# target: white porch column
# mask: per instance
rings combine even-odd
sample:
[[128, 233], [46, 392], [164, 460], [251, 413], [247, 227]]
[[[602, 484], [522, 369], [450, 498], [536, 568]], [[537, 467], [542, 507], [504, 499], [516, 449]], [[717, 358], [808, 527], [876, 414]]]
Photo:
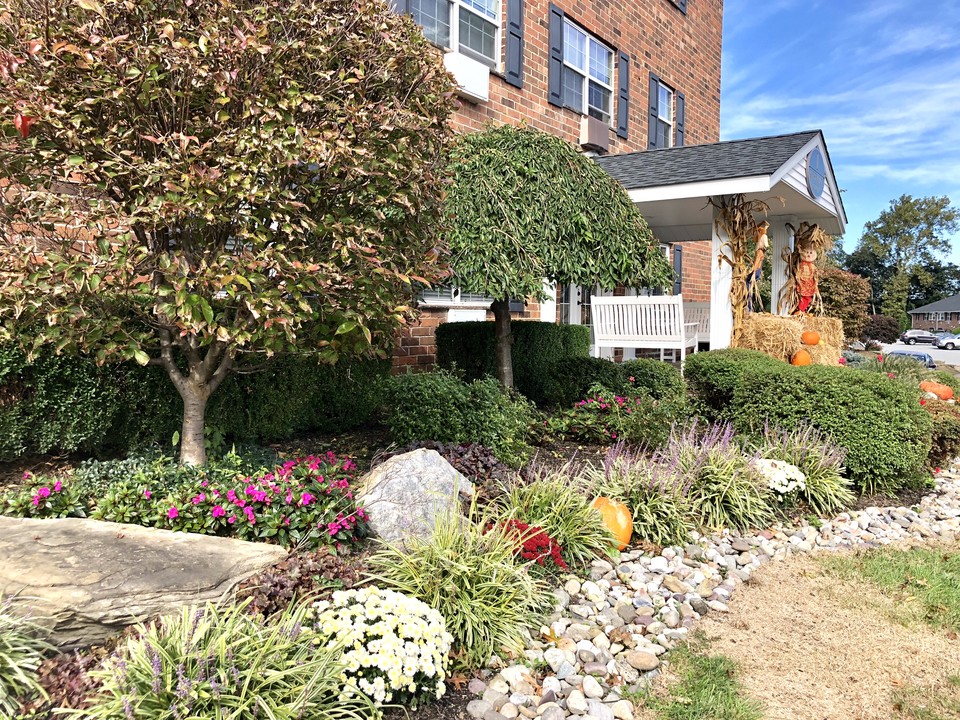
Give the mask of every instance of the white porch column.
[[717, 262], [721, 252], [721, 246], [727, 239], [726, 234], [719, 229], [716, 220], [718, 211], [713, 207], [713, 217], [710, 265], [711, 269], [710, 322], [710, 350], [726, 348], [730, 345], [733, 324], [730, 297], [730, 292], [732, 285], [732, 268], [725, 262]]
[[767, 234], [770, 240], [771, 276], [771, 306], [770, 312], [777, 315], [778, 298], [781, 290], [786, 282], [786, 263], [783, 259], [783, 250], [788, 247], [792, 252], [793, 234], [786, 225], [788, 222], [795, 227], [799, 224], [794, 216], [778, 216], [769, 218], [771, 226]]
[[543, 291], [549, 297], [540, 303], [540, 320], [544, 322], [556, 323], [557, 321], [556, 285], [544, 279], [543, 286]]

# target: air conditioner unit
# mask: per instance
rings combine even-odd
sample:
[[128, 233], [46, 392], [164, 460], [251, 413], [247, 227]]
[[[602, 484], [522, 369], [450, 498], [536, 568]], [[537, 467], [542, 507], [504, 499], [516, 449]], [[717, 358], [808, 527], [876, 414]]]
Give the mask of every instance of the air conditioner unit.
[[588, 115], [581, 116], [580, 139], [581, 146], [588, 150], [609, 151], [609, 135], [610, 127], [608, 123]]
[[446, 68], [453, 76], [457, 84], [457, 95], [471, 102], [476, 103], [489, 101], [490, 73], [490, 67], [459, 52], [449, 52], [444, 55], [444, 64]]

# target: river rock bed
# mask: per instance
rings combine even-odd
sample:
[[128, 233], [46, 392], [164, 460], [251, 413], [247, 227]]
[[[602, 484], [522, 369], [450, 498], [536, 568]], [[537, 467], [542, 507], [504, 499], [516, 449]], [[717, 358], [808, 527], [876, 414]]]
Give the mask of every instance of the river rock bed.
[[952, 544], [960, 534], [960, 473], [943, 471], [935, 480], [935, 489], [915, 507], [874, 507], [842, 513], [818, 526], [775, 527], [754, 535], [741, 536], [728, 532], [713, 536], [694, 535], [685, 547], [668, 547], [655, 557], [641, 551], [624, 551], [616, 565], [607, 560], [593, 560], [587, 578], [568, 577], [554, 592], [557, 605], [540, 630], [540, 638], [529, 639], [525, 663], [490, 668], [483, 679], [473, 679], [468, 687], [476, 697], [467, 706], [469, 716], [482, 720], [522, 718], [550, 720], [634, 720], [633, 704], [623, 695], [643, 689], [659, 674], [665, 653], [687, 638], [696, 621], [709, 612], [725, 613], [737, 589], [763, 564], [799, 553], [857, 547], [875, 547], [901, 541], [938, 541]]

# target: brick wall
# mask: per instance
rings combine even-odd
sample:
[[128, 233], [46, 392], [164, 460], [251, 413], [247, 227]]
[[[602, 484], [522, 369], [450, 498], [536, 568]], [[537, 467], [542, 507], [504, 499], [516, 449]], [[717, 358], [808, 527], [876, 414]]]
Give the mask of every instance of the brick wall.
[[[722, 0], [688, 0], [686, 16], [669, 0], [639, 0], [630, 4], [608, 0], [559, 0], [555, 3], [569, 19], [615, 50], [625, 52], [630, 58], [630, 95], [628, 137], [622, 140], [611, 127], [609, 154], [646, 150], [648, 146], [649, 75], [651, 71], [685, 98], [685, 145], [701, 144], [719, 141], [721, 36], [722, 32]], [[577, 144], [580, 137], [580, 113], [548, 104], [549, 0], [524, 0], [524, 32], [523, 89], [514, 88], [496, 74], [491, 74], [489, 102], [476, 104], [463, 101], [453, 120], [453, 127], [460, 132], [476, 131], [491, 123], [527, 124]], [[394, 359], [394, 372], [408, 372], [431, 368], [435, 357], [435, 328], [446, 319], [446, 309], [425, 309], [419, 324], [400, 337]], [[684, 242], [683, 297], [693, 301], [709, 301], [710, 289], [710, 242]], [[532, 302], [519, 317], [539, 319], [539, 306]], [[501, 22], [506, 3], [501, 1]]]

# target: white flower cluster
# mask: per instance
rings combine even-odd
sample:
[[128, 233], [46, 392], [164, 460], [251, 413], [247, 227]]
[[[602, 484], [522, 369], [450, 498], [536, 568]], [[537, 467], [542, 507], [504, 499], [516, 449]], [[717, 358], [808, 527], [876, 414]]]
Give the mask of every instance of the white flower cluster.
[[779, 501], [783, 502], [786, 496], [797, 490], [804, 490], [806, 477], [798, 467], [784, 461], [772, 459], [759, 459], [754, 462], [755, 468], [766, 481], [769, 488], [777, 494]]
[[439, 699], [445, 692], [446, 669], [452, 637], [445, 629], [445, 621], [440, 613], [419, 600], [391, 590], [374, 587], [334, 592], [330, 601], [314, 603], [317, 630], [322, 642], [331, 647], [342, 646], [346, 670], [341, 679], [353, 684], [379, 704], [395, 700], [415, 702], [418, 697], [429, 695]]

